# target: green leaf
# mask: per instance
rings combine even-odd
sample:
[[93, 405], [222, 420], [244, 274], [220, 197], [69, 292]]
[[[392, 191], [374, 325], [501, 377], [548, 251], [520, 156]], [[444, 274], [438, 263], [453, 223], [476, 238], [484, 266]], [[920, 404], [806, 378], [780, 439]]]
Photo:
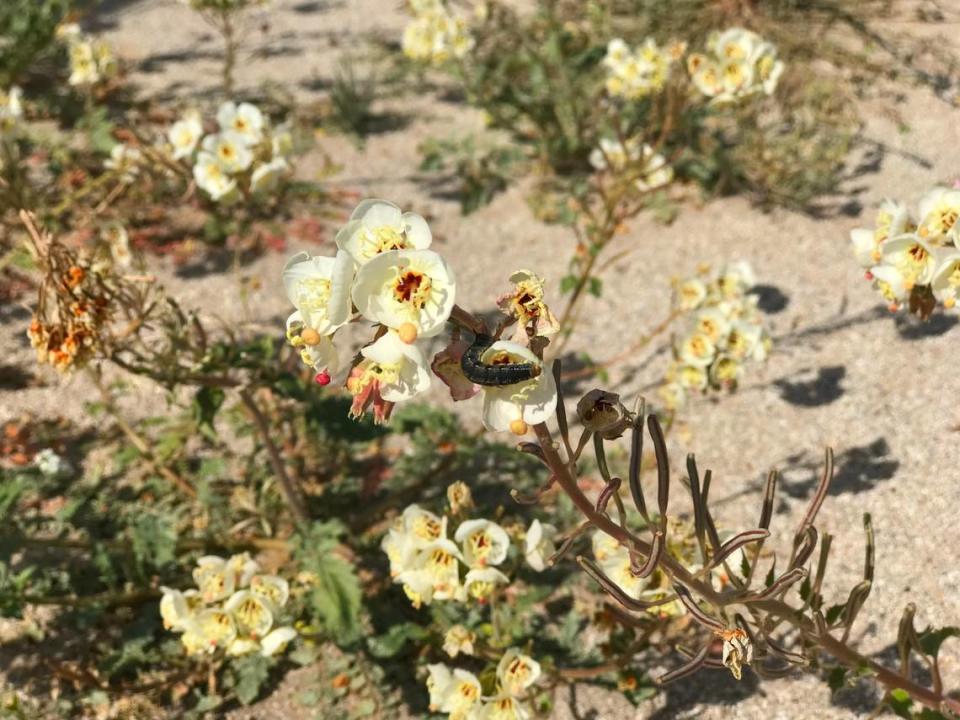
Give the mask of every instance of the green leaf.
[[600, 278], [592, 277], [589, 281], [588, 288], [588, 292], [595, 297], [600, 297], [602, 292], [602, 281]]
[[428, 633], [423, 627], [411, 622], [391, 626], [388, 631], [380, 635], [369, 638], [367, 642], [370, 651], [376, 658], [387, 658], [392, 657], [402, 650], [408, 640], [418, 641], [424, 639]]
[[838, 620], [843, 612], [846, 606], [845, 604], [838, 604], [830, 607], [825, 614], [825, 618], [829, 626]]
[[238, 701], [247, 706], [258, 698], [261, 688], [268, 678], [271, 664], [269, 659], [257, 654], [253, 654], [244, 657], [234, 662], [233, 666], [235, 679], [235, 691]]
[[896, 715], [903, 718], [912, 719], [912, 714], [910, 710], [913, 704], [912, 698], [906, 691], [898, 688], [890, 691], [889, 695], [888, 704]]
[[572, 292], [577, 285], [578, 281], [576, 277], [572, 275], [567, 275], [562, 278], [560, 282], [560, 287], [561, 293], [567, 293]]
[[832, 692], [836, 692], [842, 688], [846, 682], [846, 669], [840, 665], [831, 670], [827, 677], [827, 683]]
[[924, 653], [936, 658], [943, 642], [952, 637], [960, 637], [960, 627], [954, 626], [948, 626], [936, 630], [929, 628], [920, 635], [919, 639], [920, 645]]
[[225, 401], [225, 393], [223, 389], [218, 387], [205, 386], [198, 390], [194, 398], [193, 405], [194, 417], [201, 430], [212, 432], [215, 417]]
[[308, 530], [297, 538], [295, 553], [303, 570], [314, 573], [318, 577], [310, 599], [315, 617], [337, 644], [348, 644], [356, 640], [359, 635], [362, 598], [359, 582], [353, 565], [336, 552], [338, 545], [337, 538], [343, 531], [342, 524], [336, 521], [330, 521], [323, 523], [316, 523]]

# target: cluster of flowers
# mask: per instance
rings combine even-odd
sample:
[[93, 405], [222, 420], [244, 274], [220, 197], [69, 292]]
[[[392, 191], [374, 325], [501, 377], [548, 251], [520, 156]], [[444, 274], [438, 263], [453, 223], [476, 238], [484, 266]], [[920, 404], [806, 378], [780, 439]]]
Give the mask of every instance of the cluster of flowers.
[[[407, 507], [395, 521], [381, 542], [381, 548], [389, 559], [391, 576], [401, 585], [415, 607], [437, 600], [452, 600], [463, 602], [470, 597], [484, 604], [498, 586], [509, 583], [509, 578], [494, 567], [504, 562], [510, 548], [510, 539], [505, 529], [496, 523], [483, 519], [465, 520], [459, 524], [452, 541], [447, 538], [448, 515], [439, 516], [414, 504]], [[555, 549], [556, 527], [534, 520], [523, 536], [525, 561], [537, 572], [543, 571]], [[468, 485], [458, 481], [448, 487], [447, 495], [453, 515], [460, 515], [474, 508]], [[461, 578], [461, 563], [467, 567], [465, 577]]]
[[624, 141], [602, 138], [599, 147], [592, 151], [589, 159], [592, 166], [599, 171], [607, 171], [630, 178], [640, 192], [646, 192], [668, 185], [674, 179], [674, 172], [664, 157], [638, 138], [630, 138]]
[[230, 655], [243, 655], [258, 652], [265, 656], [272, 656], [283, 650], [298, 634], [292, 626], [276, 626], [276, 622], [289, 597], [288, 581], [276, 575], [260, 574], [261, 567], [245, 552], [226, 559], [215, 556], [206, 556], [199, 559], [193, 575], [197, 588], [184, 591], [162, 588], [163, 594], [160, 604], [160, 612], [165, 628], [181, 634], [181, 641], [189, 655], [211, 654], [221, 649]]
[[68, 80], [69, 84], [77, 86], [91, 86], [114, 76], [117, 70], [117, 62], [106, 42], [83, 33], [77, 23], [61, 24], [57, 29], [57, 37], [67, 45], [71, 73]]
[[[351, 415], [359, 418], [372, 405], [376, 422], [386, 422], [395, 404], [415, 397], [431, 387], [431, 367], [424, 352], [425, 340], [441, 334], [454, 309], [456, 284], [453, 272], [440, 255], [429, 249], [433, 236], [424, 218], [383, 200], [362, 200], [335, 238], [338, 249], [335, 257], [315, 257], [301, 252], [287, 263], [282, 276], [287, 295], [296, 310], [287, 320], [287, 340], [300, 351], [302, 361], [316, 370], [316, 383], [327, 386], [339, 368], [339, 354], [333, 339], [337, 330], [352, 320], [368, 320], [377, 325], [373, 341], [361, 349], [348, 371], [344, 384], [353, 396]], [[552, 316], [542, 302], [542, 281], [530, 272], [514, 273], [515, 290], [499, 299], [523, 324], [513, 341], [498, 340], [481, 353], [482, 363], [528, 363], [540, 372], [527, 380], [504, 386], [484, 387], [483, 422], [489, 430], [527, 433], [528, 425], [543, 422], [554, 412], [558, 394], [551, 374], [543, 371], [541, 360], [519, 339], [527, 340], [526, 323], [549, 325]], [[468, 343], [456, 339], [433, 359], [432, 370], [449, 386], [454, 399], [467, 399], [481, 390], [464, 375], [460, 362]]]
[[746, 360], [765, 361], [772, 343], [757, 309], [757, 296], [748, 294], [755, 282], [753, 271], [745, 261], [727, 265], [714, 279], [706, 279], [706, 268], [697, 276], [676, 284], [675, 293], [676, 310], [689, 314], [689, 327], [674, 345], [674, 360], [659, 393], [668, 409], [675, 409], [681, 406], [690, 392], [735, 387], [743, 372], [743, 365]]
[[770, 95], [774, 92], [784, 68], [783, 62], [777, 59], [777, 48], [754, 32], [741, 28], [730, 28], [722, 32], [714, 32], [707, 41], [708, 54], [691, 54], [687, 59], [687, 66], [694, 86], [714, 103], [730, 102], [759, 93]]
[[193, 175], [198, 186], [217, 202], [228, 204], [243, 196], [273, 190], [290, 169], [288, 158], [293, 148], [292, 135], [288, 126], [271, 127], [269, 120], [254, 104], [226, 102], [219, 107], [217, 114], [218, 132], [205, 135], [202, 119], [198, 110], [187, 111], [168, 131], [168, 151], [173, 160], [185, 160], [193, 163]]
[[441, 0], [410, 0], [410, 8], [415, 18], [405, 28], [402, 39], [402, 49], [405, 55], [414, 60], [439, 65], [453, 58], [462, 58], [472, 49], [474, 42], [464, 19], [453, 16]]
[[450, 720], [527, 720], [534, 715], [529, 703], [521, 698], [536, 683], [541, 674], [541, 667], [537, 661], [512, 647], [504, 653], [496, 667], [495, 684], [492, 695], [484, 696], [480, 679], [473, 673], [459, 668], [453, 669], [441, 663], [428, 665], [429, 676], [426, 682], [431, 711], [447, 713]]
[[96, 353], [98, 347], [104, 343], [110, 319], [110, 293], [101, 276], [88, 265], [65, 251], [51, 258], [50, 267], [45, 278], [38, 306], [27, 332], [31, 345], [36, 351], [39, 364], [48, 363], [61, 372], [84, 366]]
[[606, 90], [612, 96], [632, 100], [638, 100], [662, 90], [668, 78], [671, 65], [682, 57], [686, 50], [686, 44], [679, 42], [675, 42], [665, 48], [660, 48], [652, 38], [648, 38], [639, 48], [632, 49], [620, 38], [610, 41], [603, 62], [606, 72]]
[[21, 89], [17, 86], [11, 86], [6, 92], [0, 91], [0, 139], [6, 138], [15, 134], [23, 116], [22, 95]]
[[880, 206], [873, 230], [860, 228], [851, 231], [851, 241], [856, 259], [866, 270], [865, 276], [882, 295], [893, 311], [897, 310], [909, 299], [909, 305], [928, 315], [934, 305], [930, 297], [948, 309], [956, 307], [960, 292], [960, 189], [937, 186], [921, 197], [916, 217], [903, 203], [887, 200]]

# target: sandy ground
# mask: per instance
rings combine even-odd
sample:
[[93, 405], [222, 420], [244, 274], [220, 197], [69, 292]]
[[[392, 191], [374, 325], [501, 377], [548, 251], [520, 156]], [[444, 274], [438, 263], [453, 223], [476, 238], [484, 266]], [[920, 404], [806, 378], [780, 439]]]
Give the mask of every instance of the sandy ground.
[[[917, 624], [960, 624], [960, 589], [954, 509], [960, 506], [960, 407], [957, 403], [957, 316], [941, 317], [925, 326], [884, 312], [847, 251], [848, 230], [871, 221], [874, 206], [887, 195], [914, 202], [930, 185], [960, 175], [960, 113], [921, 89], [909, 92], [900, 110], [910, 125], [905, 133], [878, 112], [869, 118], [865, 135], [881, 147], [876, 163], [847, 182], [848, 211], [819, 219], [784, 211], [761, 214], [740, 198], [686, 208], [669, 228], [640, 217], [615, 250], [632, 250], [607, 273], [603, 298], [587, 300], [573, 347], [605, 358], [658, 322], [668, 307], [667, 277], [691, 273], [697, 263], [749, 258], [761, 282], [782, 293], [785, 305], [767, 318], [777, 344], [766, 366], [750, 368], [740, 393], [718, 402], [695, 400], [670, 440], [674, 460], [693, 450], [714, 473], [718, 516], [728, 527], [747, 527], [757, 517], [759, 484], [773, 465], [788, 470], [773, 530], [782, 549], [805, 508], [826, 444], [836, 449], [839, 467], [833, 490], [822, 512], [820, 526], [836, 536], [828, 589], [838, 603], [860, 576], [863, 553], [862, 512], [872, 512], [877, 538], [877, 581], [857, 633], [863, 650], [889, 660], [901, 610], [908, 601], [919, 605]], [[562, 274], [572, 242], [563, 229], [537, 223], [525, 204], [523, 187], [514, 187], [476, 214], [462, 218], [456, 202], [434, 193], [418, 170], [417, 145], [423, 138], [461, 135], [478, 126], [476, 114], [428, 96], [385, 99], [379, 108], [400, 117], [399, 129], [371, 136], [362, 151], [341, 136], [322, 139], [322, 148], [345, 166], [334, 182], [369, 196], [384, 197], [430, 217], [441, 250], [458, 270], [460, 304], [480, 311], [493, 307], [490, 282], [504, 281], [511, 268], [530, 267], [556, 281]], [[251, 89], [267, 78], [307, 101], [323, 95], [341, 52], [358, 50], [363, 33], [396, 39], [405, 20], [393, 1], [357, 0], [339, 3], [276, 0], [266, 33], [252, 28], [248, 45], [261, 51], [239, 69], [240, 86]], [[731, 718], [822, 719], [866, 717], [870, 695], [847, 693], [832, 699], [824, 683], [808, 676], [765, 683], [714, 673], [682, 683], [635, 711], [620, 697], [594, 688], [577, 687], [560, 694], [556, 718]], [[203, 21], [171, 0], [108, 3], [96, 20], [109, 41], [133, 66], [132, 76], [142, 94], [203, 98], [218, 85], [218, 45]], [[26, 411], [81, 419], [86, 386], [81, 378], [67, 381], [67, 391], [52, 378], [47, 386], [0, 394], [0, 419]], [[226, 319], [239, 318], [235, 279], [225, 274], [184, 281], [171, 275], [167, 283], [184, 305], [215, 306]], [[284, 258], [270, 255], [243, 271], [261, 277], [265, 287], [254, 301], [257, 321], [276, 325], [287, 310], [277, 279]], [[254, 710], [236, 717], [285, 718], [309, 716], [291, 699], [306, 677], [298, 671]], [[625, 394], [649, 385], [661, 376], [667, 355], [662, 353], [644, 368], [639, 357], [614, 371], [611, 384]], [[31, 354], [23, 339], [22, 314], [0, 326], [5, 363], [30, 363]], [[960, 686], [960, 642], [944, 647], [943, 671]], [[141, 386], [138, 404], [162, 403], [161, 393]], [[319, 154], [302, 162], [298, 171], [307, 178], [320, 167]], [[480, 415], [477, 404], [463, 411], [472, 422]], [[957, 39], [960, 23], [940, 29]]]

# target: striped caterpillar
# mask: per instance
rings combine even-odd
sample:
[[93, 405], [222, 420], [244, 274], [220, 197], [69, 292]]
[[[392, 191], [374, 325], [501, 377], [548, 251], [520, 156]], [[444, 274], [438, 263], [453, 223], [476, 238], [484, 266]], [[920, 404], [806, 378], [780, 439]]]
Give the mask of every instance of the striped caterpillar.
[[505, 386], [520, 383], [536, 377], [540, 374], [542, 368], [532, 363], [517, 363], [487, 364], [481, 361], [482, 354], [493, 344], [493, 337], [479, 332], [470, 346], [464, 353], [461, 359], [461, 368], [467, 379], [476, 384], [486, 386]]

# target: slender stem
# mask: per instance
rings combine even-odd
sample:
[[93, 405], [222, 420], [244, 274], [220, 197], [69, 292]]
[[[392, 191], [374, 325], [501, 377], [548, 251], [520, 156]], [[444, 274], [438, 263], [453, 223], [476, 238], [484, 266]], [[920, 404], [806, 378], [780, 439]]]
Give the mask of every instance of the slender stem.
[[228, 99], [232, 99], [234, 86], [233, 72], [236, 60], [236, 41], [232, 18], [229, 10], [223, 10], [221, 17], [221, 28], [225, 45], [225, 56], [222, 75], [224, 96]]
[[[780, 600], [767, 599], [749, 602], [749, 607], [762, 610], [791, 624], [807, 638], [848, 667], [855, 668], [866, 666], [875, 673], [878, 681], [889, 689], [901, 689], [907, 692], [916, 700], [933, 709], [949, 708], [953, 712], [960, 712], [960, 702], [921, 685], [861, 654], [831, 635], [825, 630], [821, 632], [813, 621], [802, 614], [802, 609], [795, 608]], [[597, 528], [638, 552], [648, 556], [653, 551], [651, 546], [614, 522], [604, 514], [597, 512], [595, 507], [579, 488], [568, 464], [561, 459], [547, 425], [542, 423], [534, 426], [534, 430], [541, 445], [546, 462], [557, 482], [578, 508]], [[668, 554], [664, 554], [660, 567], [685, 586], [719, 609], [738, 602], [737, 597], [720, 594], [707, 583], [695, 578], [673, 558]]]
[[117, 425], [138, 451], [150, 468], [159, 474], [178, 488], [190, 498], [197, 498], [197, 492], [186, 480], [170, 468], [157, 460], [147, 440], [137, 433], [131, 425], [123, 418], [115, 404], [113, 399], [98, 373], [90, 371], [89, 375], [97, 386], [104, 401], [104, 406], [113, 418]]
[[278, 481], [280, 489], [285, 501], [298, 524], [306, 524], [310, 522], [309, 512], [298, 489], [288, 473], [283, 459], [276, 445], [273, 440], [268, 422], [248, 388], [242, 388], [239, 392], [241, 400], [251, 414], [258, 432], [267, 450], [271, 464]]

